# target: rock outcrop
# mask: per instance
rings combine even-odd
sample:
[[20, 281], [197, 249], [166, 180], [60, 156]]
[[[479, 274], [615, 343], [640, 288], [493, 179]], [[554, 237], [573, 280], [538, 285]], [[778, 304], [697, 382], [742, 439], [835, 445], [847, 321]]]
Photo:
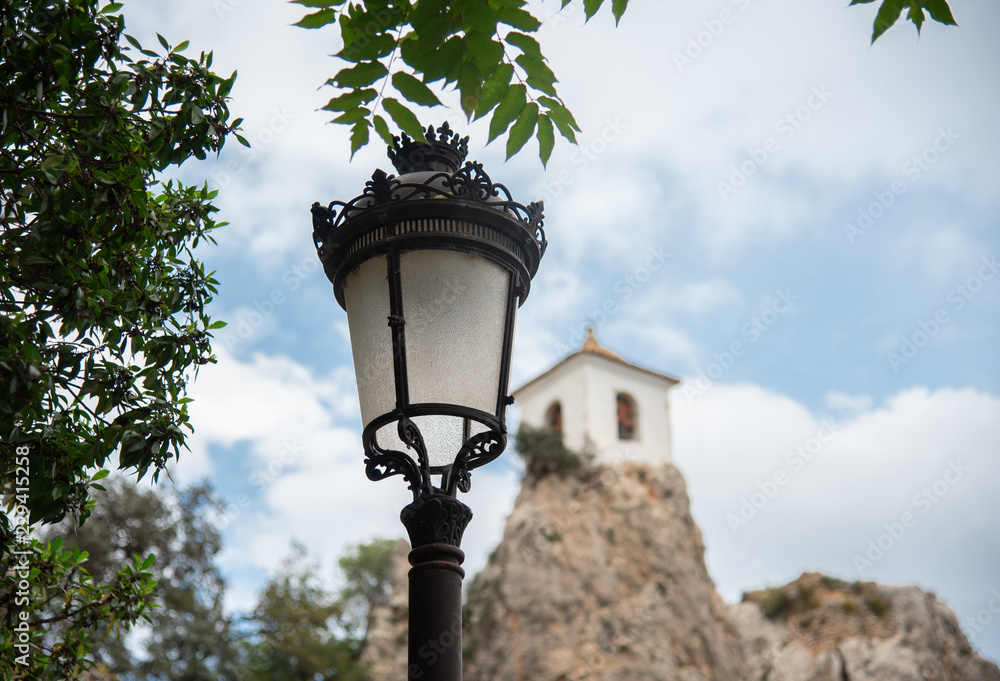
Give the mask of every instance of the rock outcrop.
[[747, 594], [743, 603], [732, 606], [733, 615], [744, 638], [749, 681], [871, 681], [1000, 681], [1000, 668], [975, 654], [950, 608], [917, 587], [896, 587], [857, 582], [853, 584], [811, 573], [786, 586]]
[[[747, 594], [742, 604], [725, 605], [705, 570], [703, 536], [691, 517], [684, 480], [676, 467], [628, 463], [612, 467], [589, 467], [526, 477], [498, 548], [469, 585], [464, 616], [465, 679], [484, 681], [1000, 681], [1000, 668], [975, 654], [949, 608], [916, 587], [890, 587], [867, 583], [850, 584], [811, 573], [786, 586]], [[400, 542], [392, 601], [373, 612], [365, 658], [372, 663], [372, 681], [404, 679], [406, 671], [406, 544]]]
[[616, 680], [740, 681], [744, 669], [739, 632], [705, 569], [703, 536], [691, 517], [684, 481], [675, 467], [625, 464], [614, 467], [587, 468], [567, 475], [552, 474], [527, 479], [508, 520], [500, 547], [470, 585], [465, 617], [467, 678], [485, 681], [607, 681]]

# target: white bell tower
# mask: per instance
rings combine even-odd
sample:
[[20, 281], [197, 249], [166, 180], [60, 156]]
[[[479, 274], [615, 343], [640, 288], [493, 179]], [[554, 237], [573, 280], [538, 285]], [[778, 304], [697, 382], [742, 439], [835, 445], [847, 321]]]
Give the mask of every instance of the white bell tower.
[[678, 383], [678, 379], [631, 364], [598, 343], [591, 328], [582, 348], [512, 393], [521, 408], [521, 418], [524, 423], [562, 433], [564, 444], [573, 451], [581, 451], [588, 440], [596, 447], [596, 464], [613, 464], [628, 461], [651, 463], [669, 463], [672, 459], [668, 390]]

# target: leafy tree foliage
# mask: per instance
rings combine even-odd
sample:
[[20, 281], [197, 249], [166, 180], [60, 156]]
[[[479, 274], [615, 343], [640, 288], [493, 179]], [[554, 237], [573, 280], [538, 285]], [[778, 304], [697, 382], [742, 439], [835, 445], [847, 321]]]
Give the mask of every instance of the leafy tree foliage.
[[[222, 609], [225, 584], [214, 562], [222, 541], [212, 519], [222, 508], [207, 484], [166, 494], [141, 489], [119, 477], [99, 496], [88, 522], [78, 529], [70, 518], [44, 530], [42, 548], [29, 563], [38, 572], [31, 579], [42, 587], [33, 589], [35, 617], [31, 627], [38, 632], [37, 649], [29, 658], [54, 660], [56, 664], [34, 669], [35, 677], [75, 678], [82, 664], [72, 647], [83, 643], [93, 678], [111, 677], [198, 681], [238, 679], [238, 647], [229, 621]], [[146, 622], [141, 656], [125, 645], [130, 623], [140, 619]], [[14, 584], [0, 596], [0, 612], [7, 614], [21, 610], [11, 598]], [[135, 617], [123, 618], [116, 611], [126, 606]], [[67, 584], [80, 591], [66, 594]]]
[[148, 625], [140, 657], [125, 645], [124, 631], [99, 626], [92, 635], [92, 657], [112, 673], [150, 679], [223, 681], [238, 678], [236, 633], [223, 612], [224, 582], [214, 561], [223, 544], [213, 520], [223, 507], [207, 484], [164, 494], [141, 489], [119, 478], [103, 493], [97, 496], [97, 503], [87, 523], [77, 530], [69, 521], [49, 531], [65, 534], [64, 545], [87, 553], [88, 559], [84, 564], [97, 584], [113, 581], [120, 565], [134, 556], [155, 556], [149, 568], [156, 583], [151, 596], [154, 606], [147, 613]]
[[345, 584], [340, 593], [338, 599], [342, 609], [342, 621], [346, 624], [348, 635], [363, 642], [367, 637], [370, 614], [375, 606], [388, 604], [391, 593], [393, 565], [393, 558], [396, 540], [376, 538], [369, 542], [353, 546], [338, 562]]
[[[211, 191], [158, 180], [161, 171], [218, 150], [240, 120], [230, 123], [227, 98], [236, 77], [223, 78], [211, 72], [211, 53], [189, 59], [160, 36], [162, 53], [144, 49], [126, 34], [118, 3], [99, 8], [98, 0], [27, 0], [3, 3], [0, 20], [0, 236], [0, 437], [5, 450], [0, 462], [0, 480], [13, 477], [13, 448], [28, 445], [31, 483], [26, 507], [32, 522], [57, 522], [67, 513], [85, 515], [90, 479], [86, 471], [104, 466], [112, 453], [118, 452], [120, 467], [158, 471], [184, 446], [187, 417], [184, 376], [187, 370], [212, 361], [209, 330], [215, 328], [205, 310], [217, 284], [191, 251], [215, 226]], [[4, 516], [1, 530], [10, 530]]]
[[[874, 22], [871, 42], [874, 43], [881, 35], [895, 24], [906, 10], [906, 18], [915, 25], [919, 33], [928, 13], [934, 20], [946, 25], [957, 25], [950, 8], [945, 0], [882, 0]], [[851, 0], [851, 5], [872, 3], [876, 0]]]
[[[169, 168], [219, 150], [241, 121], [231, 121], [227, 102], [236, 74], [224, 79], [211, 71], [211, 53], [190, 59], [160, 36], [161, 52], [148, 50], [125, 34], [119, 3], [101, 7], [98, 0], [3, 0], [0, 4], [0, 210], [0, 462], [0, 485], [5, 511], [0, 516], [0, 668], [22, 670], [24, 678], [75, 678], [87, 663], [93, 625], [126, 626], [148, 616], [153, 580], [148, 559], [129, 558], [102, 584], [89, 574], [82, 551], [29, 538], [32, 525], [57, 522], [69, 514], [82, 521], [90, 511], [89, 492], [107, 472], [92, 473], [117, 453], [119, 467], [156, 473], [184, 446], [187, 424], [185, 377], [189, 370], [212, 360], [209, 331], [216, 327], [205, 312], [217, 284], [192, 255], [192, 249], [217, 226], [209, 190], [157, 179]], [[29, 651], [23, 655], [15, 645], [14, 625], [28, 624]], [[42, 630], [58, 627], [62, 638], [43, 637]]]
[[[33, 628], [45, 632], [36, 639], [30, 660], [48, 659], [50, 663], [27, 670], [23, 678], [168, 681], [267, 681], [332, 679], [364, 681], [368, 670], [360, 663], [371, 607], [388, 600], [393, 541], [377, 539], [351, 548], [340, 560], [342, 588], [338, 590], [321, 580], [318, 566], [299, 545], [267, 584], [255, 609], [244, 616], [227, 616], [222, 609], [226, 585], [215, 563], [223, 544], [215, 521], [223, 507], [207, 484], [176, 490], [143, 490], [123, 478], [117, 478], [99, 495], [88, 521], [79, 529], [69, 518], [44, 530], [40, 550], [31, 560], [34, 581], [44, 585], [45, 600], [34, 604]], [[13, 613], [15, 584], [5, 577], [0, 595], [0, 615]], [[129, 626], [115, 611], [123, 607], [134, 609], [134, 621], [143, 620], [138, 638], [127, 641]], [[16, 669], [16, 663], [5, 652], [0, 669]], [[89, 660], [85, 666], [76, 656], [81, 643]], [[81, 594], [66, 595], [64, 583], [73, 583]], [[45, 576], [62, 574], [64, 582]], [[10, 632], [16, 618], [5, 621]]]
[[[98, 584], [83, 566], [88, 556], [78, 549], [65, 550], [61, 537], [48, 542], [34, 541], [28, 546], [18, 548], [24, 553], [3, 562], [0, 580], [0, 670], [18, 670], [21, 679], [73, 679], [93, 663], [88, 659], [94, 627], [98, 625], [119, 628], [149, 617], [151, 596], [155, 583], [150, 569], [152, 558], [130, 557], [108, 582]], [[30, 620], [21, 619], [21, 612], [30, 615]]]
[[[527, 0], [291, 0], [311, 9], [296, 25], [311, 29], [339, 23], [342, 48], [334, 55], [348, 64], [326, 82], [338, 91], [324, 108], [337, 114], [333, 122], [351, 126], [351, 155], [369, 142], [372, 127], [387, 145], [392, 143], [392, 135], [383, 113], [413, 139], [424, 141], [424, 127], [411, 109], [412, 105], [432, 107], [442, 105], [440, 97], [454, 84], [461, 108], [471, 121], [490, 114], [489, 142], [507, 133], [506, 153], [508, 159], [522, 149], [533, 136], [537, 139], [541, 163], [546, 164], [554, 147], [555, 131], [574, 144], [580, 128], [556, 90], [557, 78], [549, 66], [535, 35], [542, 24], [527, 8]], [[955, 25], [947, 0], [882, 0], [874, 25], [872, 43], [899, 19], [904, 10], [919, 31], [928, 12], [935, 21]], [[582, 0], [587, 21], [599, 11], [605, 0]], [[611, 0], [611, 10], [617, 25], [627, 8], [628, 0]], [[851, 5], [869, 3], [875, 0], [852, 0]], [[574, 0], [561, 0], [563, 9]]]
[[251, 617], [257, 631], [244, 648], [249, 678], [255, 681], [362, 681], [368, 677], [359, 660], [364, 640], [342, 635], [344, 604], [317, 579], [318, 566], [308, 559], [303, 545], [295, 545], [292, 556], [285, 561], [280, 572], [268, 582]]

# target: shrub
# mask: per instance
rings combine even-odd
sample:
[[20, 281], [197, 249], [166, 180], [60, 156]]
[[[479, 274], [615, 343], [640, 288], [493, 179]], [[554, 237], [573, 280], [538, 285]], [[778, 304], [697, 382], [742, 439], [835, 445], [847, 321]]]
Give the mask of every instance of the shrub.
[[766, 589], [759, 601], [761, 611], [767, 618], [772, 619], [782, 616], [790, 612], [793, 604], [792, 598], [780, 587]]
[[798, 597], [797, 610], [802, 611], [814, 609], [820, 606], [821, 604], [812, 587], [800, 584], [797, 588]]
[[888, 604], [881, 598], [876, 596], [866, 598], [866, 603], [870, 611], [878, 617], [880, 618], [884, 617], [888, 609]]
[[537, 428], [521, 423], [516, 436], [516, 450], [525, 462], [527, 475], [537, 477], [550, 473], [563, 474], [580, 469], [591, 457], [577, 453], [566, 447], [560, 433], [554, 433], [545, 428]]

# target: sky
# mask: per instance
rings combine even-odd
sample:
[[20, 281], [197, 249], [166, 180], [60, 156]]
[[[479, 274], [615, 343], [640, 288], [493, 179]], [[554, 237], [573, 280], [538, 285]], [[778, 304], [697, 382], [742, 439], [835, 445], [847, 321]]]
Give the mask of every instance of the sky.
[[[515, 388], [578, 348], [592, 325], [601, 343], [632, 362], [683, 379], [671, 394], [675, 462], [687, 479], [694, 517], [704, 533], [707, 567], [725, 600], [817, 570], [843, 579], [919, 585], [953, 607], [976, 649], [1000, 662], [1000, 194], [1000, 88], [1000, 5], [952, 0], [959, 28], [927, 22], [921, 35], [903, 23], [869, 46], [875, 4], [851, 8], [835, 1], [717, 0], [701, 3], [634, 1], [616, 29], [608, 7], [585, 25], [581, 5], [535, 4], [544, 24], [539, 37], [564, 99], [583, 129], [577, 147], [559, 140], [547, 168], [540, 166], [534, 142], [507, 163], [499, 142], [486, 146], [487, 120], [469, 124], [458, 109], [418, 110], [424, 124], [445, 121], [470, 138], [470, 155], [522, 202], [544, 199], [549, 247], [519, 315], [512, 370]], [[158, 31], [174, 44], [190, 38], [192, 52], [213, 50], [217, 73], [239, 72], [231, 106], [253, 148], [229, 144], [218, 159], [181, 166], [179, 177], [220, 190], [218, 244], [198, 251], [222, 284], [212, 314], [230, 324], [215, 337], [219, 364], [204, 367], [192, 387], [192, 444], [171, 473], [182, 485], [209, 478], [226, 501], [224, 570], [229, 579], [231, 608], [250, 608], [265, 577], [299, 540], [331, 570], [346, 547], [378, 536], [402, 537], [398, 513], [410, 498], [400, 478], [371, 483], [364, 476], [360, 418], [346, 320], [314, 253], [309, 206], [357, 196], [376, 167], [392, 172], [382, 144], [372, 144], [349, 161], [348, 128], [330, 124], [320, 108], [334, 93], [321, 85], [337, 71], [338, 31], [295, 28], [304, 8], [275, 0], [133, 0], [123, 9], [130, 32], [152, 46]], [[498, 541], [522, 472], [511, 453], [473, 475], [473, 490], [462, 498], [476, 514], [463, 543], [471, 577]]]

